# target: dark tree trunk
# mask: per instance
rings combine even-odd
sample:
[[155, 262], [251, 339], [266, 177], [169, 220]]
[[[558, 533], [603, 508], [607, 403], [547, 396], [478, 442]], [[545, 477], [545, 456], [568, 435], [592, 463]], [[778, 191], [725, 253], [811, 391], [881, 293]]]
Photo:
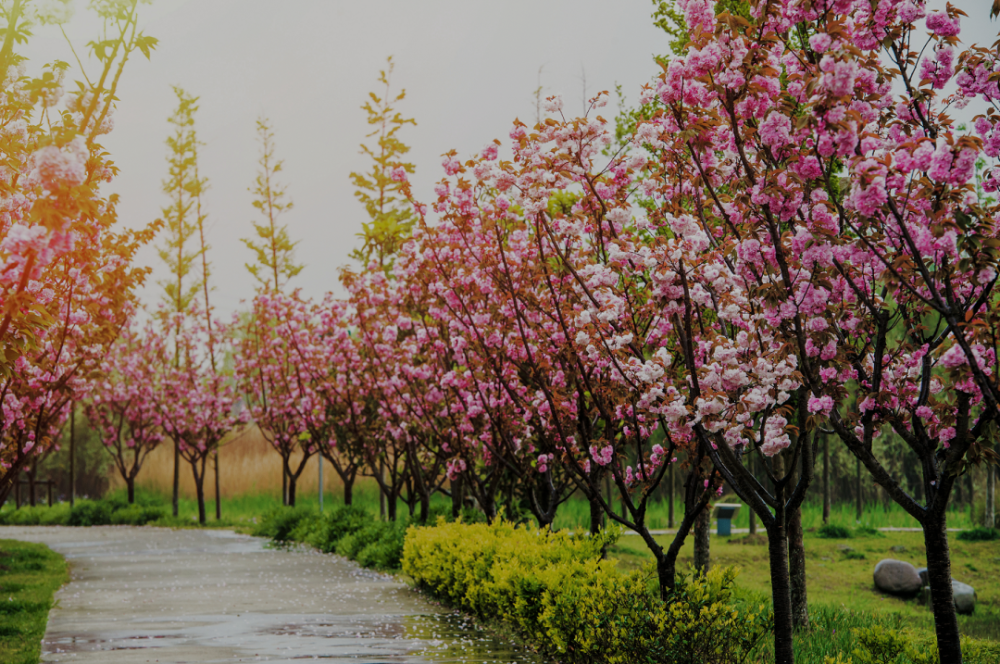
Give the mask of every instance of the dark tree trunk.
[[427, 494], [422, 492], [419, 497], [420, 506], [419, 521], [422, 525], [426, 525], [430, 515], [430, 496]]
[[344, 487], [344, 503], [346, 507], [352, 505], [353, 499], [353, 486], [355, 479], [352, 475], [351, 477], [343, 479]]
[[288, 496], [287, 505], [291, 507], [295, 507], [296, 499], [296, 492], [297, 478], [289, 473], [286, 477], [287, 479], [287, 494]]
[[288, 494], [288, 457], [283, 457], [282, 468], [282, 505], [287, 506], [289, 505]]
[[173, 478], [172, 501], [172, 515], [176, 518], [179, 514], [179, 499], [180, 465], [180, 451], [179, 442], [174, 440], [174, 459]]
[[996, 470], [993, 465], [987, 464], [985, 469], [987, 474], [986, 481], [984, 525], [989, 528], [993, 528], [996, 526], [995, 509], [995, 498]]
[[201, 473], [198, 468], [199, 462], [192, 460], [191, 464], [194, 478], [198, 508], [198, 522], [203, 526], [206, 522], [206, 515], [204, 483], [207, 457], [203, 457], [200, 462], [201, 466]]
[[824, 525], [828, 523], [830, 514], [830, 503], [831, 497], [830, 493], [829, 440], [827, 436], [822, 436], [823, 454], [822, 485], [823, 510], [822, 517]]
[[927, 560], [928, 576], [940, 661], [952, 664], [961, 664], [962, 656], [957, 618], [953, 596], [949, 546], [947, 538], [945, 513], [943, 507], [938, 515], [931, 513], [923, 526]]
[[36, 507], [36, 497], [35, 474], [35, 469], [33, 466], [31, 470], [28, 474], [29, 502], [30, 507]]
[[710, 568], [710, 545], [711, 511], [703, 508], [694, 520], [694, 566], [699, 574], [706, 574]]
[[[602, 529], [604, 525], [604, 512], [596, 492], [591, 495], [589, 500], [590, 520], [589, 532], [593, 535], [598, 534]], [[599, 487], [599, 480], [596, 486]]]
[[801, 515], [801, 509], [797, 507], [788, 512], [788, 528], [787, 532], [789, 553], [789, 569], [790, 591], [793, 624], [796, 629], [808, 628], [809, 622], [806, 581], [806, 566]]
[[455, 479], [450, 481], [452, 505], [452, 517], [457, 520], [461, 515], [464, 500], [463, 481], [462, 476], [458, 475]]
[[397, 496], [395, 490], [385, 497], [386, 509], [387, 517], [389, 521], [395, 522], [397, 518]]
[[675, 464], [671, 463], [669, 470], [667, 471], [668, 501], [668, 528], [675, 528], [675, 513], [674, 509], [675, 493], [675, 475], [676, 471]]
[[133, 477], [126, 478], [127, 488], [127, 496], [129, 505], [133, 505], [135, 498], [135, 478]]
[[221, 506], [220, 485], [219, 462], [219, 453], [217, 449], [214, 455], [214, 479], [216, 520], [221, 520]]
[[856, 518], [859, 523], [861, 521], [863, 514], [862, 478], [862, 467], [861, 460], [857, 459], [856, 478]]
[[767, 528], [774, 623], [775, 664], [794, 664], [793, 637], [793, 624], [788, 563], [788, 544], [784, 524], [785, 516], [783, 508], [776, 510], [774, 522], [771, 527]]
[[[69, 479], [69, 499], [71, 510], [75, 504], [76, 482], [76, 465], [75, 422], [75, 401], [72, 405], [70, 415], [70, 449], [69, 454], [70, 458]], [[0, 503], [1, 508], [3, 503]]]

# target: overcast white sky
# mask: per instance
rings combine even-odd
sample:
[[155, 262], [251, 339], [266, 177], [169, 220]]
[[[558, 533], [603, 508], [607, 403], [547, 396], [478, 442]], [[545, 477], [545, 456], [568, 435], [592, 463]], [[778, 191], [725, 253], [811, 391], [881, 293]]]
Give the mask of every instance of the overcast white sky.
[[[658, 72], [651, 55], [666, 52], [666, 37], [650, 24], [651, 0], [160, 0], [142, 8], [141, 27], [161, 41], [149, 62], [140, 56], [129, 63], [120, 86], [115, 129], [104, 142], [122, 171], [111, 187], [121, 195], [120, 218], [129, 226], [141, 226], [158, 217], [166, 199], [160, 188], [166, 169], [167, 118], [175, 106], [172, 84], [202, 98], [196, 126], [203, 142], [201, 172], [211, 180], [207, 197], [217, 313], [227, 316], [253, 295], [255, 283], [243, 265], [253, 257], [238, 239], [251, 236], [254, 211], [249, 190], [257, 169], [256, 117], [266, 114], [274, 124], [278, 157], [285, 161], [283, 179], [296, 206], [285, 217], [305, 269], [292, 283], [314, 297], [337, 287], [337, 268], [347, 262], [366, 213], [354, 197], [348, 173], [369, 166], [358, 151], [368, 127], [361, 107], [390, 54], [395, 60], [394, 86], [408, 91], [400, 110], [419, 124], [402, 130], [401, 139], [413, 147], [409, 160], [416, 164], [415, 191], [420, 200], [432, 199], [432, 186], [442, 175], [439, 155], [453, 148], [465, 156], [506, 135], [515, 117], [532, 123], [539, 66], [546, 94], [562, 93], [568, 113], [581, 111], [583, 71], [589, 96], [621, 83], [628, 99], [635, 101], [640, 86]], [[73, 60], [57, 28], [41, 27], [25, 50], [31, 72], [52, 59]], [[961, 0], [954, 3], [971, 15], [963, 23], [963, 41], [993, 43], [999, 24], [988, 20], [989, 0]], [[78, 0], [76, 16], [66, 28], [78, 49], [95, 36], [99, 24]], [[138, 259], [163, 274], [155, 251], [148, 247]], [[159, 298], [159, 288], [153, 281], [143, 296], [148, 304]]]

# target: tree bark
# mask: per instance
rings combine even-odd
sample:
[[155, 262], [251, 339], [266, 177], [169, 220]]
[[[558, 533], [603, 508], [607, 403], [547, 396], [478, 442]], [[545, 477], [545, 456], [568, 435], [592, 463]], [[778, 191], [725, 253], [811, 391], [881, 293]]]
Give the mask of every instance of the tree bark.
[[945, 510], [941, 507], [940, 514], [931, 513], [923, 526], [928, 572], [928, 580], [931, 591], [931, 599], [940, 661], [952, 664], [962, 664], [962, 656], [959, 631], [954, 603], [951, 573], [949, 545], [947, 539]]
[[221, 506], [220, 485], [219, 462], [219, 453], [217, 449], [214, 455], [214, 478], [216, 519], [221, 521]]
[[830, 502], [831, 496], [830, 492], [829, 455], [829, 439], [825, 434], [822, 438], [823, 444], [823, 459], [822, 482], [823, 504], [823, 523], [828, 524], [830, 513]]
[[702, 509], [694, 521], [694, 566], [698, 573], [704, 575], [710, 570], [710, 541], [711, 513], [709, 509]]
[[172, 501], [172, 515], [176, 518], [179, 514], [179, 505], [180, 459], [179, 442], [174, 440], [174, 459], [173, 478]]
[[984, 521], [987, 528], [996, 528], [995, 509], [996, 468], [992, 465], [988, 464], [986, 467], [987, 478]]
[[127, 490], [128, 504], [133, 506], [135, 497], [135, 477], [128, 477], [126, 480], [127, 486]]
[[288, 500], [287, 505], [291, 507], [295, 507], [296, 497], [296, 478], [290, 474], [285, 477], [287, 477], [287, 490]]
[[806, 575], [806, 566], [801, 515], [801, 509], [797, 507], [789, 511], [787, 532], [789, 553], [789, 569], [790, 591], [793, 625], [795, 629], [809, 628], [809, 616], [807, 598]]
[[856, 519], [860, 524], [863, 514], [862, 480], [862, 467], [861, 460], [857, 458], [856, 469]]
[[674, 509], [675, 491], [675, 464], [672, 463], [669, 468], [667, 477], [668, 483], [668, 527], [672, 529], [675, 527], [675, 513]]
[[76, 456], [75, 433], [75, 402], [71, 405], [70, 420], [70, 476], [69, 481], [70, 485], [69, 490], [70, 507], [73, 508], [75, 504], [76, 480]]
[[284, 456], [282, 464], [282, 505], [287, 506], [289, 505], [288, 496], [288, 458]]
[[793, 624], [788, 563], [788, 544], [784, 524], [785, 516], [783, 508], [779, 508], [776, 512], [773, 526], [767, 528], [774, 623], [775, 651], [775, 664], [794, 664], [793, 637]]
[[463, 508], [464, 495], [461, 475], [458, 475], [455, 479], [450, 481], [451, 496], [452, 502], [452, 517], [457, 520], [461, 516], [462, 506]]
[[353, 501], [353, 491], [354, 477], [350, 477], [349, 479], [344, 479], [344, 502], [345, 506], [351, 506]]
[[[590, 532], [593, 536], [597, 534], [603, 529], [603, 509], [596, 493], [592, 493], [589, 500], [590, 516]], [[596, 487], [599, 492], [599, 479]]]

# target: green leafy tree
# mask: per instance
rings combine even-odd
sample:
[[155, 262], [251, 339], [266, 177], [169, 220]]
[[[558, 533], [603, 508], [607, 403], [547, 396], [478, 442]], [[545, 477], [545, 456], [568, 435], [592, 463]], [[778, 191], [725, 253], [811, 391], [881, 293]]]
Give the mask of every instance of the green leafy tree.
[[[202, 284], [193, 273], [197, 259], [203, 254], [203, 242], [199, 246], [197, 235], [203, 223], [200, 208], [201, 194], [206, 183], [199, 178], [197, 163], [197, 135], [194, 127], [198, 98], [190, 95], [179, 86], [173, 87], [179, 105], [168, 121], [173, 129], [173, 134], [167, 138], [168, 154], [168, 176], [163, 182], [163, 191], [169, 198], [170, 204], [162, 209], [165, 234], [158, 251], [170, 273], [170, 277], [159, 282], [163, 287], [166, 312], [171, 314], [188, 312]], [[173, 515], [177, 517], [179, 508], [180, 452], [178, 441], [174, 441], [174, 464], [172, 502]], [[175, 350], [174, 363], [179, 364], [181, 358], [178, 346]]]
[[183, 313], [188, 310], [196, 297], [201, 284], [192, 272], [200, 253], [197, 246], [198, 218], [193, 208], [200, 197], [201, 186], [196, 175], [197, 165], [197, 140], [194, 128], [194, 115], [197, 110], [197, 98], [186, 93], [182, 88], [175, 86], [174, 90], [178, 101], [178, 107], [168, 120], [173, 128], [173, 134], [167, 138], [168, 154], [168, 176], [163, 182], [163, 190], [170, 200], [170, 204], [162, 209], [165, 232], [162, 242], [158, 249], [161, 258], [169, 269], [170, 277], [159, 281], [164, 290], [164, 301], [170, 313]]
[[253, 221], [257, 238], [240, 240], [256, 254], [256, 263], [246, 263], [247, 270], [266, 288], [278, 291], [293, 277], [300, 273], [304, 266], [294, 263], [294, 249], [297, 243], [290, 240], [286, 225], [278, 224], [280, 215], [293, 207], [293, 202], [287, 196], [286, 187], [278, 182], [277, 175], [282, 169], [283, 161], [275, 158], [274, 136], [270, 122], [265, 118], [258, 118], [257, 131], [261, 145], [260, 166], [255, 185], [251, 190], [255, 196], [253, 204], [263, 217], [263, 222]]
[[384, 89], [381, 94], [369, 92], [369, 100], [361, 107], [368, 113], [368, 123], [374, 130], [365, 137], [378, 139], [373, 146], [361, 144], [361, 153], [372, 159], [371, 169], [364, 173], [353, 172], [349, 175], [356, 189], [355, 196], [364, 206], [371, 220], [362, 224], [362, 232], [357, 235], [363, 240], [363, 246], [350, 254], [365, 267], [374, 259], [385, 271], [391, 267], [394, 255], [410, 236], [415, 221], [414, 210], [401, 191], [405, 183], [392, 177], [393, 171], [402, 168], [408, 175], [414, 172], [413, 163], [402, 162], [402, 157], [411, 150], [396, 135], [407, 124], [416, 125], [415, 120], [403, 117], [396, 109], [396, 104], [404, 100], [406, 92], [404, 88], [395, 97], [391, 91], [391, 79], [394, 68], [392, 56], [387, 59], [388, 68], [380, 71], [379, 82]]

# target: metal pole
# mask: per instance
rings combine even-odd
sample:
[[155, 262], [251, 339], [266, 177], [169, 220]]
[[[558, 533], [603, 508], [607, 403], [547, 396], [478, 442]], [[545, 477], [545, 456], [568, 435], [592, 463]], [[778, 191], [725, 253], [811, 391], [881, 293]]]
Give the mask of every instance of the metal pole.
[[323, 454], [317, 454], [319, 466], [318, 471], [319, 493], [319, 511], [322, 515], [324, 506], [323, 501]]

